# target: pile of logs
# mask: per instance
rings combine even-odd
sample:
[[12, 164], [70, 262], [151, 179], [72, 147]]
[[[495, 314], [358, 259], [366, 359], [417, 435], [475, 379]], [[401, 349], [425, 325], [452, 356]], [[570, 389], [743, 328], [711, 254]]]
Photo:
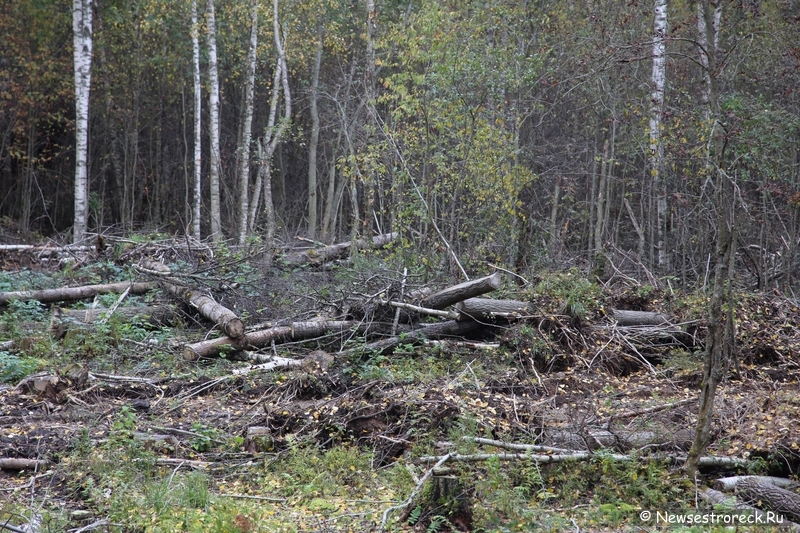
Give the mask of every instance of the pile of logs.
[[[53, 331], [62, 330], [61, 319], [90, 323], [108, 320], [112, 314], [145, 317], [153, 323], [168, 324], [177, 320], [178, 311], [174, 306], [164, 305], [134, 308], [118, 307], [128, 294], [140, 294], [157, 289], [189, 306], [215, 325], [224, 335], [184, 345], [182, 351], [183, 358], [188, 361], [255, 350], [284, 342], [310, 339], [333, 333], [365, 335], [365, 343], [355, 350], [369, 350], [375, 353], [390, 353], [400, 342], [417, 344], [435, 339], [464, 336], [482, 328], [511, 321], [535, 318], [531, 303], [509, 299], [492, 299], [483, 296], [500, 288], [501, 278], [499, 273], [455, 285], [436, 292], [425, 290], [405, 291], [405, 279], [401, 286], [385, 290], [352, 306], [344, 316], [307, 321], [263, 325], [249, 330], [235, 313], [199, 290], [180, 284], [166, 265], [143, 259], [135, 268], [153, 281], [127, 282], [56, 289], [0, 293], [0, 306], [14, 300], [36, 300], [46, 303], [80, 300], [111, 292], [121, 294], [115, 305], [107, 309], [71, 310], [55, 310]], [[343, 243], [291, 253], [278, 258], [274, 264], [295, 267], [309, 264], [319, 266], [348, 255], [353, 248], [380, 247], [396, 239], [396, 234], [385, 234], [366, 240]], [[614, 310], [615, 328], [633, 328], [632, 333], [641, 334], [643, 328], [679, 337], [681, 330], [670, 324], [669, 317], [655, 313]], [[250, 359], [261, 362], [258, 355], [248, 354]], [[374, 341], [374, 333], [380, 333], [383, 337]]]

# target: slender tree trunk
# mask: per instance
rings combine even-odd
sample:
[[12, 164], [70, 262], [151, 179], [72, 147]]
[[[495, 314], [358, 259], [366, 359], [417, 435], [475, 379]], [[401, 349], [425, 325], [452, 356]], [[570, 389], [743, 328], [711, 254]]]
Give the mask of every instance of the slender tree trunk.
[[316, 238], [317, 218], [317, 165], [318, 145], [320, 129], [320, 123], [318, 107], [318, 93], [319, 77], [323, 46], [323, 29], [321, 16], [317, 23], [317, 45], [311, 80], [310, 94], [311, 98], [310, 107], [312, 126], [309, 144], [308, 196], [308, 236], [311, 240]]
[[217, 54], [215, 11], [214, 0], [207, 0], [207, 38], [209, 61], [209, 82], [210, 86], [209, 107], [210, 164], [209, 182], [210, 186], [211, 232], [213, 239], [218, 240], [222, 238], [220, 203], [220, 132], [219, 128], [220, 114], [218, 67]]
[[649, 154], [651, 180], [656, 206], [656, 240], [657, 266], [661, 272], [665, 272], [667, 267], [666, 241], [666, 217], [667, 205], [666, 188], [663, 175], [663, 161], [664, 153], [661, 135], [666, 78], [666, 59], [667, 11], [667, 0], [655, 0], [652, 78], [653, 91], [651, 96]]
[[194, 132], [193, 177], [192, 235], [198, 241], [201, 237], [201, 204], [202, 200], [201, 177], [202, 136], [201, 117], [202, 106], [201, 101], [200, 57], [199, 48], [199, 33], [197, 0], [192, 0], [191, 4], [192, 16], [192, 26], [191, 31], [193, 55], [193, 78], [194, 112], [193, 120]]
[[73, 0], [73, 7], [74, 77], [75, 81], [76, 115], [76, 130], [74, 202], [73, 242], [77, 243], [83, 240], [87, 231], [88, 217], [88, 128], [89, 98], [91, 75], [92, 43], [92, 0]]
[[244, 113], [240, 139], [240, 145], [238, 150], [239, 174], [239, 214], [238, 241], [240, 245], [244, 244], [248, 234], [249, 194], [250, 151], [255, 77], [257, 44], [258, 16], [258, 0], [252, 0], [250, 9], [251, 25], [250, 41], [247, 56], [247, 64], [246, 83], [244, 91]]
[[[259, 203], [258, 196], [260, 189], [259, 185], [263, 184], [264, 206], [267, 227], [265, 239], [268, 246], [272, 246], [276, 230], [275, 208], [272, 196], [271, 161], [281, 139], [291, 120], [291, 94], [288, 79], [288, 69], [281, 35], [279, 19], [279, 0], [273, 0], [273, 30], [276, 49], [278, 57], [273, 80], [270, 114], [263, 139], [258, 141], [259, 159], [259, 173], [255, 189], [255, 197], [250, 207], [250, 224], [255, 224], [256, 212]], [[276, 127], [278, 102], [282, 88], [284, 99], [284, 115]]]
[[[732, 180], [721, 168], [725, 158], [724, 141], [716, 144], [717, 150], [715, 162], [707, 161], [705, 167], [715, 172], [717, 197], [717, 235], [715, 251], [715, 269], [712, 295], [709, 305], [709, 321], [703, 379], [700, 395], [700, 402], [695, 437], [684, 467], [689, 475], [695, 475], [699, 458], [705, 450], [710, 441], [714, 401], [717, 388], [731, 364], [735, 329], [732, 307], [731, 280], [735, 255], [736, 230], [735, 219], [736, 187]], [[719, 99], [717, 79], [719, 72], [718, 54], [715, 43], [721, 14], [709, 0], [703, 0], [701, 10], [705, 23], [703, 27], [706, 46], [699, 52], [706, 57], [701, 63], [706, 73], [709, 116], [710, 123], [716, 121], [719, 114]], [[709, 146], [714, 142], [713, 126]]]

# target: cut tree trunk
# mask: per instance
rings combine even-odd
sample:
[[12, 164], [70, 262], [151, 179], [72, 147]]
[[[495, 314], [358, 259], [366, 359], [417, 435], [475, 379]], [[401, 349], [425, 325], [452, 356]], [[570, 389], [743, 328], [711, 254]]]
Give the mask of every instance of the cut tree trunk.
[[758, 478], [752, 477], [747, 477], [736, 483], [736, 491], [742, 503], [753, 504], [757, 501], [767, 505], [771, 510], [782, 514], [791, 520], [795, 521], [800, 520], [800, 495], [770, 483], [761, 483]]
[[51, 463], [46, 460], [19, 458], [0, 458], [0, 469], [5, 470], [30, 470], [32, 471], [46, 467]]
[[[699, 492], [699, 496], [704, 500], [714, 505], [733, 510], [727, 513], [734, 514], [738, 511], [744, 515], [751, 515], [756, 520], [761, 520], [757, 523], [769, 524], [768, 519], [768, 515], [759, 509], [751, 506], [736, 502], [736, 499], [721, 492], [707, 487], [705, 490]], [[800, 525], [784, 520], [780, 525], [782, 530], [796, 532], [800, 532]], [[748, 523], [743, 521], [742, 524]]]
[[[307, 264], [316, 265], [320, 265], [329, 261], [343, 257], [348, 254], [353, 246], [353, 241], [348, 241], [343, 243], [286, 254], [276, 260], [276, 264], [292, 268], [301, 266]], [[373, 237], [371, 240], [365, 239], [355, 241], [356, 247], [360, 249], [369, 247], [378, 248], [390, 243], [397, 238], [398, 233], [388, 233]]]
[[532, 310], [529, 303], [515, 300], [500, 300], [480, 298], [470, 298], [460, 302], [456, 306], [456, 310], [465, 318], [476, 320], [489, 320], [496, 317], [518, 318], [530, 316]]
[[13, 300], [37, 300], [43, 303], [50, 303], [62, 301], [74, 301], [93, 297], [100, 294], [113, 293], [121, 293], [128, 289], [130, 294], [143, 294], [158, 287], [154, 282], [120, 282], [118, 283], [93, 285], [77, 287], [66, 287], [51, 289], [24, 291], [0, 292], [0, 304], [6, 304]]
[[499, 288], [501, 284], [501, 277], [499, 273], [495, 272], [494, 274], [475, 280], [466, 282], [450, 287], [431, 295], [424, 297], [420, 303], [421, 307], [432, 309], [442, 309], [467, 299], [491, 292]]
[[667, 325], [671, 324], [670, 319], [667, 315], [655, 312], [640, 311], [620, 310], [614, 309], [613, 316], [619, 326], [626, 326], [649, 325], [653, 326], [662, 325]]
[[227, 336], [233, 338], [238, 338], [244, 336], [244, 324], [240, 318], [230, 310], [214, 301], [212, 298], [194, 290], [166, 283], [161, 283], [164, 290], [177, 297], [182, 299], [190, 305], [198, 310], [200, 314], [209, 320], [218, 324]]
[[[175, 306], [164, 304], [162, 305], [138, 307], [120, 307], [114, 310], [114, 315], [122, 318], [128, 320], [138, 317], [143, 320], [154, 326], [163, 325], [169, 326], [178, 323], [182, 317], [181, 313]], [[60, 322], [67, 322], [62, 319], [66, 317], [72, 320], [88, 324], [92, 324], [106, 316], [109, 310], [106, 308], [95, 308], [93, 309], [60, 309], [61, 313]]]
[[218, 356], [221, 352], [236, 352], [250, 347], [256, 348], [268, 345], [272, 342], [306, 339], [322, 335], [332, 331], [343, 331], [363, 324], [359, 321], [312, 321], [308, 322], [298, 322], [285, 326], [278, 326], [263, 330], [249, 332], [239, 338], [223, 337], [186, 345], [184, 346], [183, 355], [185, 360], [190, 361]]

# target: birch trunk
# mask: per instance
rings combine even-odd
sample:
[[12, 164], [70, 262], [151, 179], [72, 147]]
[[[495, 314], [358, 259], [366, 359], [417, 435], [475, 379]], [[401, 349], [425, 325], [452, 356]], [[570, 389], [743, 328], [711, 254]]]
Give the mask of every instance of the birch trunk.
[[246, 83], [244, 91], [244, 113], [240, 139], [240, 145], [238, 149], [239, 175], [239, 211], [240, 215], [238, 231], [238, 244], [243, 245], [248, 235], [249, 195], [250, 149], [251, 139], [256, 61], [258, 20], [258, 0], [252, 0], [250, 9], [251, 25], [250, 41], [247, 56], [247, 64]]
[[654, 32], [653, 47], [652, 82], [653, 87], [651, 103], [649, 127], [650, 131], [649, 147], [650, 173], [652, 177], [651, 181], [656, 202], [656, 240], [657, 264], [660, 271], [664, 272], [667, 266], [666, 245], [665, 241], [667, 200], [665, 183], [662, 175], [663, 165], [663, 144], [661, 140], [662, 117], [663, 113], [666, 77], [666, 58], [665, 53], [667, 29], [667, 0], [655, 0]]
[[[264, 203], [264, 209], [267, 221], [266, 236], [266, 242], [269, 247], [273, 244], [276, 227], [274, 207], [272, 196], [271, 160], [283, 135], [289, 124], [291, 117], [291, 94], [288, 79], [288, 71], [279, 23], [279, 0], [273, 0], [273, 30], [276, 49], [278, 56], [273, 81], [270, 113], [263, 139], [258, 141], [259, 159], [259, 172], [255, 189], [255, 195], [250, 207], [249, 223], [254, 227], [259, 201], [259, 195], [263, 185]], [[284, 106], [284, 116], [276, 127], [278, 101], [283, 90]]]
[[311, 98], [310, 109], [312, 124], [311, 134], [309, 142], [308, 198], [308, 236], [311, 240], [316, 238], [317, 218], [317, 157], [320, 128], [319, 112], [317, 103], [320, 68], [323, 48], [323, 31], [321, 17], [317, 23], [317, 43], [315, 59], [313, 67], [310, 94]]
[[220, 156], [219, 105], [219, 85], [215, 22], [215, 13], [214, 0], [207, 0], [207, 38], [209, 61], [208, 65], [210, 90], [209, 103], [210, 167], [209, 178], [210, 188], [211, 234], [216, 241], [222, 237], [221, 224], [220, 197]]
[[191, 4], [192, 16], [192, 25], [191, 32], [192, 36], [193, 58], [194, 122], [194, 144], [193, 167], [194, 172], [193, 187], [192, 230], [193, 237], [199, 241], [201, 237], [200, 223], [201, 219], [201, 203], [202, 199], [201, 178], [202, 133], [201, 122], [201, 89], [199, 43], [199, 30], [197, 8], [197, 0], [192, 0]]
[[88, 142], [88, 127], [89, 99], [91, 75], [92, 41], [92, 0], [73, 0], [73, 7], [74, 77], [75, 81], [76, 115], [76, 162], [74, 192], [74, 209], [73, 242], [77, 243], [83, 240], [87, 231], [88, 217], [88, 171], [87, 164]]

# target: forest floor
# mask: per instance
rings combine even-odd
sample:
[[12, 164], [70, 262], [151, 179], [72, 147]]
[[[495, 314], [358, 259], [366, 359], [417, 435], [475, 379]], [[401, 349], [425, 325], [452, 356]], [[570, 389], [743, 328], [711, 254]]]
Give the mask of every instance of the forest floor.
[[[301, 358], [321, 349], [335, 356], [332, 365], [233, 374], [247, 364], [230, 357], [189, 363], [181, 358], [181, 346], [208, 336], [208, 325], [187, 309], [182, 322], [165, 326], [112, 318], [104, 324], [73, 325], [53, 339], [50, 310], [35, 302], [13, 302], [0, 311], [0, 341], [13, 340], [15, 348], [0, 351], [0, 458], [45, 459], [36, 470], [0, 470], [0, 524], [22, 524], [37, 514], [45, 523], [39, 531], [176, 531], [263, 532], [418, 531], [675, 531], [675, 525], [642, 520], [640, 512], [685, 514], [714, 509], [696, 498], [699, 487], [725, 475], [753, 473], [796, 478], [800, 465], [800, 306], [794, 299], [772, 294], [739, 293], [735, 307], [737, 364], [718, 391], [710, 455], [742, 460], [741, 466], [706, 467], [699, 480], [686, 479], [679, 467], [694, 433], [703, 360], [705, 299], [700, 293], [680, 294], [632, 282], [597, 285], [572, 272], [543, 274], [522, 288], [507, 280], [503, 295], [534, 302], [540, 312], [535, 320], [518, 321], [467, 340], [484, 344], [401, 344], [390, 354], [349, 349], [366, 342], [352, 333], [268, 347], [282, 357]], [[202, 260], [179, 254], [163, 258], [252, 323], [344, 313], [347, 303], [399, 279], [402, 274], [377, 252], [330, 270], [262, 268], [262, 256], [230, 254]], [[144, 243], [115, 251], [114, 256], [64, 269], [6, 254], [0, 284], [3, 291], [116, 281], [138, 276], [126, 263], [154, 250]], [[672, 317], [687, 338], [679, 343], [643, 341], [619, 333], [608, 314], [611, 308], [659, 311]], [[590, 459], [547, 464], [525, 456], [508, 457], [501, 443], [540, 444], [556, 449], [590, 450]], [[490, 454], [480, 460], [448, 460], [423, 484], [435, 461], [447, 454]], [[125, 305], [150, 305], [167, 297], [156, 292], [126, 299]], [[113, 305], [119, 295], [105, 295], [98, 304]], [[22, 380], [38, 372], [45, 378]]]

